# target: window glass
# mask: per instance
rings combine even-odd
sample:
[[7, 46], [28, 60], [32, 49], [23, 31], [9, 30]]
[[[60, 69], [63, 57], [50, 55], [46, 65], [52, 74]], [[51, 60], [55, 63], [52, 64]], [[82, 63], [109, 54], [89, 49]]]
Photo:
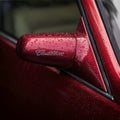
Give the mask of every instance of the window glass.
[[29, 33], [50, 32], [70, 32], [75, 31], [78, 23], [79, 22], [80, 14], [75, 0], [19, 0], [21, 1], [17, 0], [11, 1], [13, 0], [8, 0], [6, 1], [1, 1], [0, 4], [0, 26], [1, 30], [7, 31], [17, 37], [19, 37], [24, 34]]

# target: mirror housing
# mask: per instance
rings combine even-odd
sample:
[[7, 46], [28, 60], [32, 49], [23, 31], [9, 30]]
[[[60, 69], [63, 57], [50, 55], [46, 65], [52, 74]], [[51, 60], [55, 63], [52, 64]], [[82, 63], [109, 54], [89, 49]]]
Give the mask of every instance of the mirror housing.
[[17, 53], [22, 57], [25, 59], [30, 60], [30, 61], [46, 65], [53, 66], [61, 67], [66, 68], [70, 67], [73, 63], [76, 52], [76, 39], [74, 35], [75, 34], [65, 33], [56, 33], [54, 34], [46, 33], [44, 34], [28, 35], [24, 35], [19, 41], [17, 45]]
[[107, 91], [107, 89], [101, 74], [95, 55], [85, 27], [83, 19], [81, 17], [80, 23], [78, 26], [77, 31], [73, 33], [53, 33], [33, 34], [29, 34], [22, 36], [18, 42], [17, 47], [17, 54], [23, 58], [30, 61], [41, 64], [57, 67], [64, 69], [76, 75], [90, 83], [95, 86], [105, 91]]

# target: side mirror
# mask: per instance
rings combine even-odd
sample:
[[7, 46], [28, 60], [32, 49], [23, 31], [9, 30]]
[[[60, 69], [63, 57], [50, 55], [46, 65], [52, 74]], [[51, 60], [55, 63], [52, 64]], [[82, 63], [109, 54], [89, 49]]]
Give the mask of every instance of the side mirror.
[[68, 68], [72, 67], [77, 58], [78, 53], [79, 51], [79, 57], [82, 56], [79, 58], [79, 62], [84, 58], [85, 54], [89, 48], [88, 43], [87, 36], [82, 19], [81, 20], [79, 27], [75, 33], [52, 33], [34, 34], [28, 34], [21, 37], [17, 45], [17, 51], [18, 55], [25, 59], [33, 62], [51, 66], [66, 68]]
[[78, 28], [76, 32], [74, 33], [55, 33], [35, 34], [31, 34], [25, 35], [22, 37], [20, 39], [17, 45], [17, 52], [21, 57], [25, 59], [33, 62], [51, 66], [59, 67], [67, 70], [70, 71], [76, 75], [79, 76], [87, 81], [92, 84], [106, 91], [106, 87], [105, 86], [104, 81], [100, 72], [98, 64], [88, 36], [86, 31], [83, 19], [81, 17], [81, 20]]
[[65, 33], [56, 33], [54, 34], [47, 33], [43, 34], [31, 35], [26, 35], [21, 38], [18, 44], [17, 49], [18, 54], [24, 58], [31, 61], [38, 63], [52, 66], [63, 67], [69, 67], [73, 64], [74, 58], [76, 54], [76, 39], [74, 35], [75, 34]]

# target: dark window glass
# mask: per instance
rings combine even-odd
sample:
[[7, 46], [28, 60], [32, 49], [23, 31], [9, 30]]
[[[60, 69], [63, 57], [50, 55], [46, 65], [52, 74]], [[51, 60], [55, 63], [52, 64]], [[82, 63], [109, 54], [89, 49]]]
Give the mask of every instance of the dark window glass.
[[2, 0], [4, 1], [0, 1], [0, 29], [8, 32], [12, 34], [17, 37], [19, 37], [24, 34], [29, 33], [49, 32], [68, 32], [75, 31], [78, 23], [79, 22], [80, 14], [75, 0]]

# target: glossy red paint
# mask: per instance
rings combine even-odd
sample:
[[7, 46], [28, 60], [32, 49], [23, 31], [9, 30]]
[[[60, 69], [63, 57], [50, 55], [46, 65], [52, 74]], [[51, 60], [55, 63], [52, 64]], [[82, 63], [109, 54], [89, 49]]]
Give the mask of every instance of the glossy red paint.
[[41, 63], [41, 64], [45, 64], [53, 66], [61, 67], [66, 68], [70, 67], [73, 62], [75, 55], [76, 45], [76, 41], [75, 37], [71, 34], [67, 33], [56, 33], [54, 34], [40, 34], [34, 35], [36, 34], [25, 35], [19, 40], [19, 44], [17, 49], [19, 54], [25, 58], [34, 62]]
[[24, 58], [41, 64], [45, 64], [47, 65], [60, 67], [68, 70], [80, 77], [84, 79], [90, 83], [103, 90], [106, 92], [107, 92], [107, 88], [106, 87], [98, 66], [93, 50], [85, 28], [84, 23], [82, 18], [81, 17], [81, 21], [77, 30], [77, 32], [73, 33], [58, 33], [32, 34], [24, 35], [19, 41], [17, 47], [17, 51], [19, 55], [20, 55]]
[[95, 0], [89, 0], [89, 3], [88, 0], [81, 0], [83, 1], [86, 12], [87, 15], [90, 22], [91, 27], [95, 37], [96, 43], [98, 48], [103, 61], [103, 64], [106, 72], [108, 76], [108, 80], [110, 81], [112, 88], [114, 96], [116, 100], [116, 102], [120, 104], [120, 91], [119, 93], [120, 89], [120, 67], [117, 60], [109, 39], [106, 32], [104, 25], [102, 21], [98, 10], [96, 5]]
[[16, 45], [12, 43], [4, 37], [0, 35], [0, 53], [1, 57], [0, 62], [0, 93], [1, 97], [0, 102], [0, 111], [1, 109], [0, 119], [18, 119], [16, 120], [23, 119], [43, 119], [48, 120], [46, 119], [59, 120], [81, 120], [79, 119], [85, 120], [89, 119], [94, 120], [104, 120], [108, 119], [115, 120], [119, 120], [120, 116], [120, 106], [117, 105], [90, 88], [64, 73], [60, 72], [54, 68], [52, 69], [46, 66], [43, 66], [23, 60], [16, 56], [15, 49]]

